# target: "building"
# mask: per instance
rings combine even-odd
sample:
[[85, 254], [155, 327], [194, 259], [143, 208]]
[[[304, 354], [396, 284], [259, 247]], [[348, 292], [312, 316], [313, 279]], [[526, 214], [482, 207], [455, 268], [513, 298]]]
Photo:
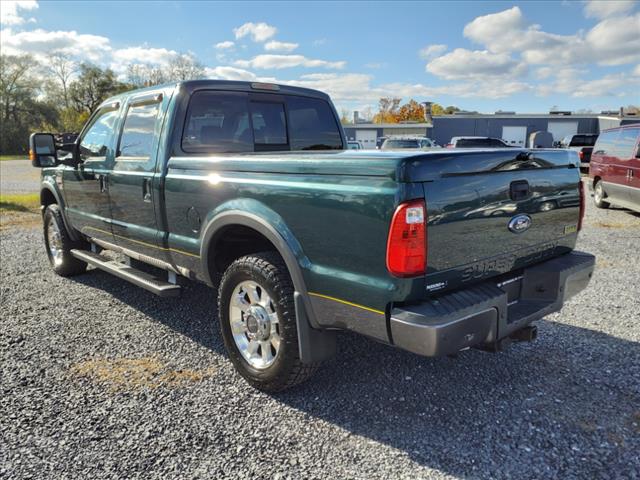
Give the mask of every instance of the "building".
[[373, 149], [381, 143], [380, 139], [384, 137], [395, 136], [425, 136], [432, 126], [430, 123], [420, 123], [408, 122], [406, 123], [384, 123], [380, 124], [372, 123], [359, 123], [342, 125], [348, 140], [352, 140], [359, 141], [365, 149]]
[[404, 135], [427, 136], [443, 147], [455, 136], [483, 136], [500, 138], [514, 146], [527, 146], [531, 134], [538, 131], [547, 131], [553, 135], [554, 141], [558, 141], [567, 136], [578, 133], [598, 134], [602, 130], [630, 123], [640, 123], [640, 116], [632, 115], [621, 115], [617, 112], [603, 112], [599, 114], [574, 114], [570, 112], [553, 112], [546, 114], [518, 114], [514, 112], [497, 112], [493, 114], [481, 114], [474, 112], [461, 112], [451, 115], [433, 116], [432, 123], [411, 123], [389, 124], [359, 123], [344, 125], [345, 134], [349, 140], [359, 140], [365, 148], [373, 148], [380, 143], [380, 138], [395, 135]]

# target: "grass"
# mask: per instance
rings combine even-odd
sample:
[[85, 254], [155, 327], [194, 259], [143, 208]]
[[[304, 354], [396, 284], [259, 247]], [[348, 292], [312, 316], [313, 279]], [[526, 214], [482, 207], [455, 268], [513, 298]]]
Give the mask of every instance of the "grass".
[[26, 160], [28, 159], [28, 155], [24, 154], [21, 154], [17, 155], [0, 155], [0, 161], [11, 160]]
[[13, 212], [29, 212], [37, 210], [40, 204], [40, 197], [38, 193], [30, 193], [26, 194], [0, 194], [0, 209], [3, 213], [8, 211]]
[[0, 194], [0, 231], [4, 230], [11, 227], [24, 227], [33, 228], [41, 224], [42, 219], [39, 213], [39, 205], [40, 203], [39, 194], [34, 193], [28, 194]]

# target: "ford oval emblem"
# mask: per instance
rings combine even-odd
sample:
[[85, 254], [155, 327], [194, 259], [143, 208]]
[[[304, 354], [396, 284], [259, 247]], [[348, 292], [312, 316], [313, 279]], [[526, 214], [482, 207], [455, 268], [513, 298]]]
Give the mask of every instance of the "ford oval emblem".
[[520, 214], [511, 218], [508, 224], [508, 229], [512, 232], [517, 234], [525, 231], [529, 229], [532, 223], [532, 220], [530, 216], [525, 214]]

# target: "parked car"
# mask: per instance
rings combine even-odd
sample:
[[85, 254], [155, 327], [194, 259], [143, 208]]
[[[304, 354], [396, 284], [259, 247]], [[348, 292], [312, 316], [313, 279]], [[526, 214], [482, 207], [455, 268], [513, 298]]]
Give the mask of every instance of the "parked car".
[[413, 149], [423, 149], [440, 148], [437, 144], [427, 137], [392, 137], [386, 139], [381, 146], [381, 150]]
[[474, 136], [458, 136], [452, 137], [451, 141], [444, 147], [448, 148], [512, 148], [512, 147], [500, 139], [488, 137]]
[[[308, 378], [322, 361], [335, 355], [337, 329], [354, 331], [390, 345], [426, 356], [448, 355], [473, 346], [498, 352], [513, 340], [532, 340], [537, 332], [531, 322], [560, 309], [566, 300], [587, 286], [594, 267], [594, 256], [574, 251], [585, 204], [544, 212], [530, 202], [543, 187], [545, 193], [581, 192], [575, 153], [562, 150], [535, 151], [536, 163], [526, 149], [504, 149], [473, 152], [429, 151], [366, 151], [356, 159], [344, 148], [346, 140], [329, 96], [313, 90], [273, 84], [199, 80], [127, 92], [106, 101], [94, 112], [75, 143], [63, 146], [68, 155], [56, 152], [52, 135], [39, 133], [30, 137], [30, 155], [34, 166], [42, 169], [41, 197], [46, 252], [55, 273], [64, 276], [82, 274], [90, 264], [162, 297], [180, 294], [180, 278], [203, 282], [217, 289], [217, 316], [223, 340], [233, 366], [255, 387], [271, 392], [285, 389]], [[484, 205], [503, 203], [507, 199], [514, 205], [509, 215], [465, 218], [465, 213]], [[103, 249], [134, 260], [130, 266], [102, 253]], [[156, 276], [135, 267], [141, 262], [157, 268]], [[52, 301], [65, 302], [64, 292], [52, 292]]]
[[580, 168], [581, 172], [587, 174], [589, 169], [589, 165], [592, 153], [592, 151], [598, 137], [598, 134], [574, 134], [566, 137], [560, 141], [560, 147], [574, 150], [578, 153], [580, 161]]
[[594, 203], [599, 208], [607, 208], [612, 204], [631, 209], [640, 212], [640, 123], [606, 130], [601, 133], [594, 146], [589, 168], [590, 188], [593, 189]]
[[363, 148], [362, 144], [358, 141], [348, 141], [347, 144], [347, 149], [352, 150], [359, 150], [363, 149]]

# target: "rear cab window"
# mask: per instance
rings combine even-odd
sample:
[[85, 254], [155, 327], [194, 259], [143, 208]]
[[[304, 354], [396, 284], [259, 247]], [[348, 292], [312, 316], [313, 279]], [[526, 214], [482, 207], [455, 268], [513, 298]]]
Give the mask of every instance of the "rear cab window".
[[265, 151], [311, 150], [342, 150], [344, 147], [339, 126], [330, 105], [323, 99], [285, 95], [251, 94], [245, 93], [202, 90], [196, 92], [191, 96], [187, 110], [181, 141], [182, 151], [189, 153], [231, 153]]

